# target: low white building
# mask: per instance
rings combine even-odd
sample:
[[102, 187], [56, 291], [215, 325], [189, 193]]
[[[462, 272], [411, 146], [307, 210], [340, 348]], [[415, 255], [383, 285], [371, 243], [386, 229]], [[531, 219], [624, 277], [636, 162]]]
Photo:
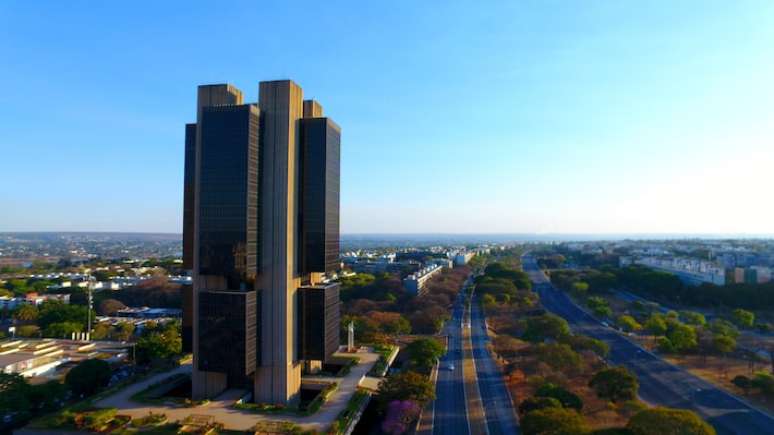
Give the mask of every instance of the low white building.
[[443, 268], [442, 266], [435, 264], [427, 266], [412, 274], [403, 279], [403, 286], [410, 292], [418, 295], [422, 293], [427, 282], [434, 276], [441, 272]]

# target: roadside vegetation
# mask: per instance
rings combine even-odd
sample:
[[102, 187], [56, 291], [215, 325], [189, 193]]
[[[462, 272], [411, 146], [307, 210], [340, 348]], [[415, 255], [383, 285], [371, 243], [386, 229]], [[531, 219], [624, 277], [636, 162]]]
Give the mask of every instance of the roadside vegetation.
[[[444, 270], [428, 282], [422, 295], [414, 295], [404, 289], [398, 274], [385, 274], [375, 275], [360, 273], [342, 279], [342, 341], [347, 339], [347, 327], [350, 322], [354, 323], [356, 344], [370, 346], [380, 354], [380, 359], [368, 375], [376, 376], [388, 375], [381, 381], [376, 397], [375, 411], [378, 415], [379, 429], [385, 433], [404, 433], [415, 423], [423, 407], [434, 398], [434, 385], [430, 378], [433, 367], [445, 351], [445, 346], [436, 335], [450, 317], [452, 305], [471, 273], [471, 267], [462, 266]], [[400, 369], [388, 371], [387, 360], [396, 348], [400, 348]]]
[[[774, 411], [774, 339], [761, 332], [769, 329], [768, 324], [759, 322], [755, 312], [742, 308], [719, 308], [709, 312], [684, 309], [679, 311], [667, 310], [657, 303], [642, 299], [624, 300], [616, 290], [632, 291], [632, 282], [639, 282], [636, 288], [648, 288], [647, 294], [660, 293], [652, 289], [664, 288], [676, 290], [684, 285], [673, 275], [637, 268], [612, 269], [551, 270], [552, 283], [564, 290], [596, 317], [629, 336], [645, 348], [660, 354], [668, 361], [680, 366], [732, 393], [743, 396], [762, 408]], [[704, 291], [694, 287], [694, 291]]]
[[[486, 313], [492, 341], [492, 350], [503, 370], [505, 380], [519, 414], [522, 431], [526, 434], [654, 433], [643, 423], [674, 425], [676, 432], [669, 433], [714, 434], [714, 429], [690, 411], [650, 408], [638, 399], [639, 382], [636, 376], [625, 368], [608, 365], [605, 359], [609, 351], [607, 344], [597, 339], [573, 332], [565, 320], [544, 310], [537, 295], [531, 291], [527, 276], [515, 266], [511, 257], [510, 264], [491, 263], [486, 267], [484, 275], [477, 278], [476, 292]], [[592, 299], [590, 309], [603, 316], [611, 315], [611, 308], [601, 299]], [[630, 328], [637, 328], [629, 319], [622, 319]], [[586, 292], [591, 284], [584, 282], [580, 290]], [[559, 258], [550, 258], [545, 261], [561, 262]]]

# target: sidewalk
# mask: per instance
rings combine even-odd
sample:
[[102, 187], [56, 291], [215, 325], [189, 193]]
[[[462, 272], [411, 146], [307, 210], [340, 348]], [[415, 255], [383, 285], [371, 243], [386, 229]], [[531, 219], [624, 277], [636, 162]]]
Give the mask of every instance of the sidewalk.
[[364, 376], [378, 360], [379, 355], [372, 352], [360, 352], [356, 354], [360, 359], [360, 363], [353, 367], [347, 376], [340, 378], [330, 378], [329, 380], [338, 382], [338, 388], [314, 415], [302, 417], [290, 414], [260, 414], [231, 408], [235, 399], [225, 394], [204, 405], [191, 408], [143, 404], [131, 401], [131, 396], [143, 390], [149, 386], [177, 373], [190, 373], [191, 369], [190, 363], [171, 371], [160, 374], [128, 387], [114, 395], [99, 401], [95, 405], [99, 407], [116, 407], [120, 414], [128, 415], [134, 418], [146, 416], [150, 413], [164, 413], [170, 421], [182, 421], [192, 414], [208, 415], [214, 417], [215, 421], [223, 424], [226, 429], [247, 431], [251, 429], [260, 421], [290, 422], [299, 425], [303, 430], [326, 431], [346, 406]]

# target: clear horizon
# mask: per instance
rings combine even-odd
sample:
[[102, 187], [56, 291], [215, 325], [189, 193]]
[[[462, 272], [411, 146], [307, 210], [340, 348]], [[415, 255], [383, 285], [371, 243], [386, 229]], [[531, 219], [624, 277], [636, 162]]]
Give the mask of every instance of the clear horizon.
[[256, 100], [258, 81], [291, 77], [342, 127], [342, 234], [485, 234], [603, 235], [774, 235], [774, 201], [770, 201], [774, 162], [774, 84], [774, 3], [762, 1], [619, 2], [498, 2], [475, 8], [462, 4], [439, 6], [406, 1], [380, 5], [234, 2], [229, 5], [135, 2], [130, 5], [43, 1], [0, 5], [0, 52], [7, 61], [0, 75], [6, 86], [0, 101], [0, 151], [4, 164], [0, 176], [0, 232], [182, 232], [183, 124], [193, 121], [196, 85], [228, 81], [243, 89], [247, 101]]

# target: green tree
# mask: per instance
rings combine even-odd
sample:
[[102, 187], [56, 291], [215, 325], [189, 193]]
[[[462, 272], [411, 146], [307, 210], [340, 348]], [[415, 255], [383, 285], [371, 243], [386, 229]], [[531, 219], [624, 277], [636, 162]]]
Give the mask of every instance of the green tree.
[[700, 313], [692, 311], [681, 311], [680, 316], [685, 323], [696, 326], [703, 326], [707, 323], [704, 315]]
[[378, 389], [378, 396], [381, 408], [385, 409], [387, 404], [395, 400], [412, 400], [422, 405], [435, 398], [434, 389], [433, 385], [427, 377], [418, 373], [411, 371], [406, 371], [393, 375], [389, 376], [380, 382]]
[[697, 336], [695, 328], [691, 326], [676, 322], [670, 326], [667, 337], [676, 352], [683, 352], [695, 349], [698, 344]]
[[586, 350], [590, 350], [600, 357], [605, 358], [609, 353], [609, 346], [604, 341], [583, 335], [577, 334], [571, 336], [567, 336], [562, 339], [562, 343], [568, 344], [571, 348], [577, 352], [580, 352]]
[[587, 299], [587, 304], [592, 310], [595, 316], [600, 317], [609, 317], [612, 315], [612, 311], [607, 300], [601, 297], [594, 296]]
[[16, 335], [20, 337], [25, 337], [29, 338], [34, 337], [40, 337], [40, 328], [35, 325], [23, 325], [16, 328]]
[[725, 335], [715, 334], [713, 338], [713, 347], [715, 351], [723, 355], [726, 355], [734, 351], [736, 347], [736, 340], [729, 336]]
[[714, 319], [710, 324], [710, 330], [716, 334], [729, 336], [735, 339], [739, 337], [739, 331], [732, 323], [722, 319]]
[[38, 319], [39, 313], [38, 309], [35, 305], [29, 304], [23, 304], [16, 308], [13, 312], [13, 318], [18, 321], [27, 322], [33, 322]]
[[35, 413], [40, 413], [51, 412], [60, 409], [67, 396], [67, 387], [56, 379], [42, 384], [32, 385], [29, 394], [29, 399]]
[[641, 411], [633, 416], [627, 424], [627, 428], [635, 435], [651, 435], [655, 434], [664, 435], [715, 435], [716, 433], [714, 429], [697, 415], [690, 411], [682, 409], [674, 409], [659, 407]]
[[646, 321], [644, 325], [645, 329], [653, 335], [656, 336], [660, 336], [664, 335], [667, 331], [667, 325], [665, 320], [662, 315], [658, 314], [652, 314]]
[[443, 346], [436, 340], [431, 338], [420, 338], [409, 344], [405, 349], [412, 366], [417, 367], [418, 370], [424, 372], [429, 372], [432, 367], [435, 363], [443, 354], [445, 350]]
[[518, 410], [520, 415], [523, 416], [528, 413], [534, 411], [541, 409], [552, 407], [559, 408], [563, 407], [561, 403], [556, 399], [552, 397], [529, 397], [523, 401], [519, 405]]
[[[87, 307], [73, 304], [66, 304], [59, 301], [47, 301], [40, 305], [39, 313], [38, 324], [44, 330], [50, 325], [54, 323], [71, 322], [75, 322], [83, 324], [87, 323], [89, 311]], [[92, 311], [92, 320], [95, 314]]]
[[30, 386], [22, 376], [17, 374], [9, 374], [0, 372], [0, 415], [4, 416], [8, 415], [13, 419], [13, 423], [26, 421], [29, 418], [32, 405], [29, 399]]
[[111, 371], [108, 363], [102, 360], [94, 359], [90, 359], [81, 362], [70, 370], [65, 377], [65, 383], [77, 398], [91, 395], [108, 385], [111, 375]]
[[550, 383], [545, 383], [538, 388], [535, 394], [536, 397], [551, 397], [556, 399], [566, 408], [571, 408], [581, 412], [583, 406], [583, 401], [579, 396], [560, 386]]
[[119, 341], [129, 341], [133, 334], [134, 334], [135, 328], [134, 324], [127, 322], [121, 322], [113, 329], [112, 336], [113, 339]]
[[542, 342], [548, 339], [558, 340], [570, 334], [570, 329], [567, 321], [560, 317], [553, 314], [544, 314], [539, 316], [529, 317], [526, 322], [526, 329], [522, 336], [524, 340], [536, 343]]
[[732, 314], [733, 320], [735, 324], [742, 328], [752, 328], [755, 322], [755, 315], [751, 312], [740, 308], [736, 308]]
[[627, 332], [633, 332], [642, 329], [642, 325], [639, 324], [632, 316], [628, 315], [622, 315], [617, 319], [617, 323], [620, 328]]
[[179, 323], [175, 322], [170, 323], [162, 326], [150, 327], [146, 327], [146, 329], [138, 340], [135, 349], [138, 363], [153, 363], [167, 360], [181, 353], [182, 349], [182, 341], [179, 328]]
[[555, 343], [546, 344], [540, 343], [535, 350], [537, 359], [555, 369], [563, 372], [572, 374], [577, 373], [581, 370], [583, 363], [582, 357], [567, 344]]
[[55, 338], [64, 338], [69, 339], [72, 335], [72, 333], [76, 333], [83, 332], [84, 327], [83, 324], [76, 322], [69, 322], [64, 322], [50, 323], [44, 330], [42, 334], [46, 337]]
[[763, 371], [760, 371], [755, 373], [753, 378], [751, 382], [752, 387], [760, 390], [764, 395], [769, 396], [774, 396], [774, 375]]
[[481, 303], [484, 308], [489, 309], [495, 306], [496, 305], [496, 301], [495, 297], [488, 293], [485, 293], [481, 298]]
[[601, 370], [595, 374], [589, 382], [589, 386], [594, 389], [598, 397], [614, 402], [633, 400], [637, 397], [637, 393], [639, 386], [637, 378], [634, 374], [624, 367], [614, 367]]
[[572, 283], [570, 291], [574, 296], [581, 298], [585, 297], [588, 293], [589, 288], [589, 284], [585, 282], [581, 281], [576, 282]]
[[588, 433], [590, 430], [583, 416], [574, 410], [554, 407], [548, 407], [527, 413], [521, 420], [521, 424], [522, 432], [526, 435], [580, 435]]

